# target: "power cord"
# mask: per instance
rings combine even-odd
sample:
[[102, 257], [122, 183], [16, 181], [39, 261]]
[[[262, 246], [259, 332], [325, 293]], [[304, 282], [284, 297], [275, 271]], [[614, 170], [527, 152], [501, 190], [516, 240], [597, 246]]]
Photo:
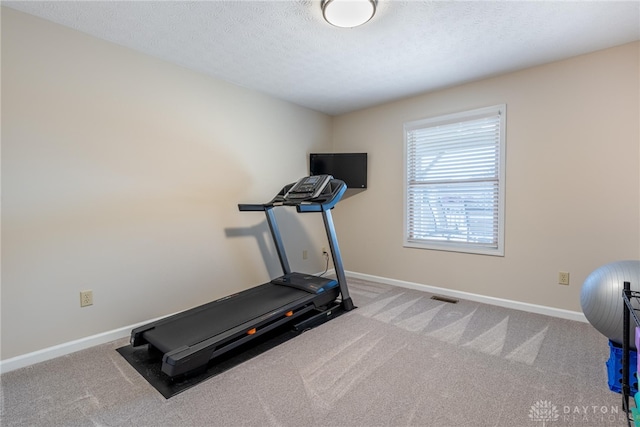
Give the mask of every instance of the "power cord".
[[327, 251], [325, 250], [323, 250], [322, 255], [325, 257], [326, 263], [325, 269], [323, 273], [322, 273], [317, 277], [322, 277], [328, 272], [329, 260], [329, 255]]

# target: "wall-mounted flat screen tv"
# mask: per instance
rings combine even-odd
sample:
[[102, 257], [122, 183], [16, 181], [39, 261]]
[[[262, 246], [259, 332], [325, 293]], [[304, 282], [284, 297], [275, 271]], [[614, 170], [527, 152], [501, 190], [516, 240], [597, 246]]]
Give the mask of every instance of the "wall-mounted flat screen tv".
[[367, 153], [310, 153], [310, 175], [328, 174], [347, 183], [347, 188], [356, 188], [360, 189], [367, 188]]

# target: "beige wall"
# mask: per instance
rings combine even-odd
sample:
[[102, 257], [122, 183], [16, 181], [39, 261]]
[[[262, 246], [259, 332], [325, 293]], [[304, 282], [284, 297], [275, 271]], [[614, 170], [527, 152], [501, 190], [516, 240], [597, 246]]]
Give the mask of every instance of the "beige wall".
[[[329, 150], [331, 117], [234, 86], [12, 10], [2, 8], [2, 359], [118, 328], [194, 306], [265, 281], [281, 272], [261, 213], [238, 213], [237, 202], [266, 202], [286, 184], [306, 174], [308, 152]], [[315, 273], [324, 267], [321, 256], [312, 250], [325, 245], [321, 216], [283, 213], [283, 230], [296, 234], [296, 239], [287, 239], [293, 269]], [[93, 289], [95, 306], [79, 308], [79, 290]], [[302, 249], [309, 249], [310, 259], [302, 261]]]
[[[445, 90], [341, 116], [334, 120], [334, 147], [336, 151], [364, 151], [369, 153], [369, 189], [343, 202], [341, 214], [336, 220], [346, 268], [355, 272], [564, 309], [580, 311], [579, 294], [582, 283], [588, 274], [600, 265], [617, 260], [640, 258], [640, 176], [639, 43], [634, 43]], [[498, 257], [403, 248], [403, 122], [492, 105], [507, 103], [507, 147], [505, 257]], [[567, 287], [556, 284], [558, 271], [570, 271], [571, 284]]]

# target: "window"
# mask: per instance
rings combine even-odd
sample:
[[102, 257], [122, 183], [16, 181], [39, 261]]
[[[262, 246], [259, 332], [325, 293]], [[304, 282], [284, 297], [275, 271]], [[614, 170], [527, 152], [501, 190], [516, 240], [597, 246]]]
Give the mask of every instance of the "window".
[[504, 256], [505, 135], [506, 104], [412, 122], [404, 124], [405, 146], [405, 227], [404, 246]]

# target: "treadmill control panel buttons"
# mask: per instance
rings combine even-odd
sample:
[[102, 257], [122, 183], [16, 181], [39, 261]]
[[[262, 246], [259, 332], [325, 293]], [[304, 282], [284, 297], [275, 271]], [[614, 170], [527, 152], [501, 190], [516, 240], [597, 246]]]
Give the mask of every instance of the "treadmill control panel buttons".
[[284, 199], [293, 201], [313, 199], [319, 196], [333, 177], [330, 175], [313, 175], [311, 176], [303, 177], [294, 184], [285, 195]]

